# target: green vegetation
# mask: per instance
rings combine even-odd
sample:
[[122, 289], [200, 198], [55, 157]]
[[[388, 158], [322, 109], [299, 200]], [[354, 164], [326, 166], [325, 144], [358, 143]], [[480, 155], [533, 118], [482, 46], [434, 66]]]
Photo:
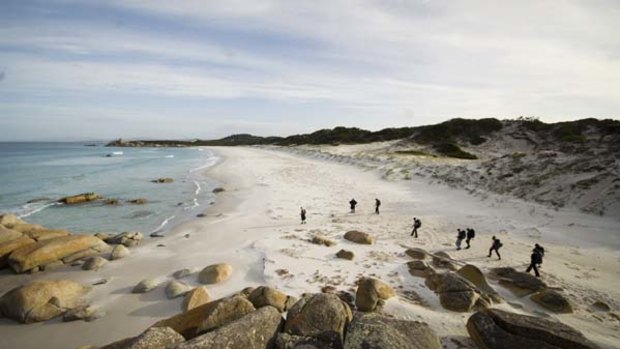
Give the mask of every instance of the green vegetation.
[[459, 146], [453, 143], [442, 143], [433, 145], [433, 149], [439, 153], [445, 156], [462, 159], [477, 159], [476, 155], [463, 151]]
[[487, 139], [483, 136], [487, 136], [494, 132], [501, 130], [503, 126], [501, 121], [493, 118], [489, 118], [476, 120], [464, 119], [457, 118], [439, 124], [420, 127], [416, 128], [416, 133], [413, 138], [417, 142], [425, 144], [438, 144], [455, 143], [458, 141], [466, 141], [473, 145], [478, 145], [484, 143]]

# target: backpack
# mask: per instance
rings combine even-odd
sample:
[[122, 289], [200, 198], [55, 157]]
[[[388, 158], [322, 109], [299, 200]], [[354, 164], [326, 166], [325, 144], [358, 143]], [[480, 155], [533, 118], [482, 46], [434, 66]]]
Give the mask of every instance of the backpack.
[[413, 225], [417, 228], [420, 228], [422, 224], [420, 220], [416, 220], [415, 225]]

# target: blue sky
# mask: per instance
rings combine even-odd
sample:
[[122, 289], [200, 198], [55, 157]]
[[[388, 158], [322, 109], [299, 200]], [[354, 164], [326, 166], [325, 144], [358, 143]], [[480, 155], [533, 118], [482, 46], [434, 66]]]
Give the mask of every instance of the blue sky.
[[374, 129], [435, 123], [455, 117], [469, 118], [535, 116], [548, 122], [588, 117], [619, 118], [620, 105], [620, 3], [614, 0], [523, 0], [519, 1], [465, 0], [318, 0], [306, 1], [246, 0], [210, 1], [126, 0], [90, 1], [56, 0], [36, 1], [2, 0], [0, 4], [0, 140], [55, 140], [133, 138], [213, 138], [244, 132], [262, 135], [286, 135], [342, 125]]

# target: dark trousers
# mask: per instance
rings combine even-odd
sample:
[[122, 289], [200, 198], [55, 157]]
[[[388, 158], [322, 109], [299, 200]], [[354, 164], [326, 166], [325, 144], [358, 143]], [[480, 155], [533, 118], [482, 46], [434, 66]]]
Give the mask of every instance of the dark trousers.
[[537, 267], [535, 263], [531, 263], [527, 269], [526, 272], [528, 272], [528, 273], [533, 269], [535, 273], [536, 277], [539, 277], [540, 275]]
[[468, 237], [466, 240], [467, 247], [465, 248], [469, 249], [470, 247], [470, 242], [472, 238]]
[[497, 248], [493, 247], [491, 247], [489, 251], [488, 257], [491, 257], [492, 252], [495, 251], [495, 252], [498, 257], [498, 259], [501, 259], [501, 255], [499, 253]]
[[381, 213], [379, 211], [379, 206], [376, 206], [375, 211], [376, 215], [377, 214]]
[[415, 227], [414, 227], [412, 231], [411, 236], [414, 236], [416, 239], [418, 236], [417, 229], [419, 228]]

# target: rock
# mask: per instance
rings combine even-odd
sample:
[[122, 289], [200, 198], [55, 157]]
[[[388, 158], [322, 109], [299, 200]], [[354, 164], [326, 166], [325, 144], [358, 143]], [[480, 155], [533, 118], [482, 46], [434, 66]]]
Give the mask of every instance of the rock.
[[158, 327], [156, 328], [150, 328], [138, 336], [132, 338], [128, 338], [112, 343], [98, 349], [166, 349], [174, 347], [176, 345], [185, 341], [184, 337], [172, 329], [167, 327]]
[[134, 199], [127, 201], [131, 204], [139, 205], [146, 204], [148, 202], [147, 199], [143, 198], [136, 198], [138, 199]]
[[436, 267], [436, 268], [447, 269], [454, 271], [458, 269], [458, 267], [453, 263], [452, 259], [446, 252], [440, 251], [435, 253], [434, 254], [432, 260], [432, 265]]
[[93, 286], [101, 285], [106, 284], [109, 282], [109, 279], [103, 278], [105, 279], [100, 279], [92, 283]]
[[220, 193], [225, 191], [226, 190], [222, 187], [217, 187], [213, 189], [212, 192], [215, 193]]
[[354, 253], [351, 251], [349, 251], [342, 249], [336, 253], [336, 255], [337, 257], [342, 259], [353, 260], [354, 258]]
[[166, 236], [162, 233], [158, 231], [156, 232], [154, 232], [149, 235], [150, 237], [155, 238], [164, 237]]
[[45, 265], [41, 266], [41, 270], [46, 271], [57, 269], [64, 266], [64, 264], [63, 262], [59, 260], [60, 261], [55, 261]]
[[494, 303], [500, 303], [503, 301], [502, 297], [498, 294], [488, 282], [485, 276], [479, 268], [473, 265], [467, 264], [458, 270], [457, 273], [458, 275], [472, 283], [479, 291], [491, 299]]
[[90, 305], [84, 305], [86, 306], [81, 306], [68, 311], [63, 315], [63, 321], [66, 322], [82, 320], [89, 322], [93, 321], [102, 317], [106, 314], [97, 308]]
[[177, 279], [185, 278], [186, 277], [191, 275], [197, 271], [196, 269], [192, 269], [186, 268], [177, 271], [173, 273], [173, 277]]
[[334, 349], [337, 348], [329, 344], [312, 337], [292, 335], [287, 333], [278, 333], [276, 338], [275, 345], [276, 349]]
[[166, 177], [164, 178], [159, 178], [151, 181], [151, 182], [156, 183], [170, 183], [174, 182], [174, 179], [172, 178]]
[[110, 205], [115, 206], [120, 204], [120, 203], [119, 199], [113, 198], [108, 198], [110, 199], [106, 199], [104, 202], [105, 205]]
[[37, 241], [41, 241], [51, 239], [58, 237], [70, 236], [71, 235], [68, 231], [62, 230], [53, 230], [43, 229], [41, 230], [35, 230], [26, 232], [25, 235], [26, 235], [32, 238]]
[[321, 235], [315, 235], [310, 241], [311, 243], [319, 245], [323, 245], [328, 247], [332, 246], [336, 244], [336, 242]]
[[528, 273], [516, 271], [515, 269], [508, 267], [497, 268], [491, 269], [491, 276], [498, 278], [501, 285], [507, 288], [517, 296], [522, 297], [534, 293], [543, 289], [548, 288], [546, 284], [538, 278]]
[[94, 236], [104, 241], [106, 241], [114, 236], [114, 234], [108, 233], [95, 233]]
[[73, 262], [87, 259], [87, 258], [96, 256], [111, 249], [106, 243], [104, 251], [99, 247], [90, 248], [85, 250], [80, 251], [63, 258], [62, 259], [63, 263], [68, 264], [73, 264]]
[[348, 231], [344, 236], [345, 239], [356, 243], [363, 244], [372, 244], [375, 242], [375, 238], [368, 234], [363, 232], [355, 231]]
[[358, 310], [363, 311], [371, 311], [375, 310], [380, 300], [386, 300], [396, 295], [392, 287], [378, 279], [370, 278], [365, 278], [360, 280], [356, 294], [356, 298], [355, 303]]
[[211, 298], [206, 287], [205, 286], [197, 287], [185, 294], [183, 301], [181, 305], [182, 311], [185, 312], [207, 303], [211, 301]]
[[605, 312], [609, 312], [611, 309], [609, 305], [604, 302], [600, 301], [595, 301], [592, 305], [593, 308], [598, 311]]
[[96, 257], [92, 257], [88, 258], [82, 266], [83, 271], [84, 270], [94, 270], [96, 271], [100, 269], [109, 262], [104, 258], [99, 256], [94, 256]]
[[238, 292], [237, 295], [247, 298], [248, 298], [251, 293], [257, 288], [254, 287], [245, 287], [245, 288]]
[[205, 284], [216, 284], [229, 279], [232, 274], [233, 269], [231, 265], [224, 263], [220, 263], [205, 267], [199, 274], [198, 277], [199, 282]]
[[287, 295], [273, 288], [261, 286], [249, 294], [248, 299], [257, 309], [267, 305], [272, 306], [278, 310], [278, 311], [282, 312], [286, 309]]
[[148, 278], [150, 279], [145, 279], [141, 281], [132, 289], [132, 293], [146, 293], [151, 291], [160, 285], [158, 280], [154, 278]]
[[165, 291], [168, 298], [168, 299], [172, 299], [184, 295], [193, 289], [188, 285], [182, 282], [175, 280], [171, 280], [167, 285]]
[[8, 262], [15, 272], [21, 273], [42, 265], [48, 264], [84, 250], [94, 250], [105, 251], [109, 249], [109, 246], [101, 240], [93, 236], [79, 235], [53, 238], [41, 241], [21, 247], [10, 254]]
[[287, 311], [289, 310], [297, 303], [298, 299], [298, 298], [289, 295], [288, 297], [287, 295], [287, 301], [286, 299], [284, 310]]
[[548, 309], [556, 313], [573, 313], [573, 308], [569, 301], [565, 296], [558, 292], [550, 289], [544, 289], [530, 296], [530, 299], [535, 302], [547, 309]]
[[441, 276], [441, 280], [436, 290], [439, 295], [441, 304], [445, 309], [457, 312], [468, 312], [473, 309], [480, 296], [474, 285], [457, 274], [452, 272], [447, 272]]
[[113, 236], [104, 241], [108, 243], [113, 244], [121, 244], [127, 247], [133, 247], [139, 244], [139, 242], [143, 239], [144, 235], [139, 232], [124, 232]]
[[442, 346], [436, 333], [426, 323], [415, 321], [400, 320], [386, 317], [375, 313], [356, 313], [347, 333], [344, 349], [382, 349], [386, 348], [395, 349], [442, 349]]
[[410, 248], [405, 251], [407, 255], [417, 260], [423, 260], [427, 258], [428, 254], [428, 252], [420, 248]]
[[56, 317], [80, 305], [81, 301], [81, 297], [89, 291], [91, 287], [83, 286], [70, 280], [36, 280], [26, 285], [15, 288], [3, 295], [0, 299], [0, 313], [5, 316], [24, 323], [29, 323], [43, 321]]
[[113, 249], [111, 255], [111, 260], [115, 260], [127, 257], [131, 254], [130, 250], [126, 247], [124, 245], [120, 244], [121, 245], [116, 245]]
[[45, 227], [35, 224], [30, 224], [20, 220], [18, 223], [9, 225], [5, 225], [5, 227], [19, 232], [25, 235], [34, 233], [34, 232], [42, 230], [45, 230]]
[[201, 218], [203, 218], [207, 216], [205, 213], [200, 213], [196, 215], [196, 217]]
[[543, 318], [529, 316], [506, 312], [498, 309], [488, 309], [474, 313], [467, 322], [467, 329], [471, 338], [479, 348], [498, 349], [522, 349], [526, 348], [555, 349], [564, 348], [585, 349], [598, 348], [578, 331], [562, 323]]
[[0, 225], [0, 245], [3, 243], [16, 239], [24, 235], [20, 232], [7, 228], [2, 225]]
[[72, 205], [73, 204], [78, 204], [92, 201], [100, 199], [102, 197], [95, 193], [91, 192], [88, 193], [84, 193], [76, 195], [70, 196], [65, 197], [60, 199], [59, 202], [66, 204]]
[[407, 263], [408, 268], [411, 275], [425, 278], [434, 274], [435, 274], [435, 270], [430, 266], [429, 267], [428, 263], [422, 260], [415, 260]]
[[284, 329], [287, 333], [300, 336], [305, 336], [317, 338], [323, 342], [339, 348], [343, 345], [344, 332], [352, 318], [352, 312], [348, 305], [333, 294], [320, 293], [314, 294], [306, 295], [293, 306], [288, 312], [286, 323]]
[[23, 223], [23, 221], [14, 214], [10, 213], [6, 214], [0, 215], [0, 225], [4, 226], [9, 229], [13, 226], [17, 224]]
[[21, 236], [17, 238], [7, 241], [0, 243], [0, 268], [6, 267], [8, 264], [9, 257], [12, 252], [18, 249], [35, 243], [36, 241], [26, 236]]
[[206, 348], [237, 349], [260, 349], [273, 348], [276, 336], [281, 328], [283, 320], [279, 312], [274, 307], [266, 306], [253, 312], [224, 326], [174, 347], [174, 349], [202, 349]]
[[255, 310], [254, 305], [243, 297], [236, 296], [229, 298], [223, 298], [194, 308], [188, 311], [160, 321], [153, 325], [155, 327], [170, 327], [188, 339], [195, 337], [198, 335], [222, 326], [235, 320], [239, 319]]

